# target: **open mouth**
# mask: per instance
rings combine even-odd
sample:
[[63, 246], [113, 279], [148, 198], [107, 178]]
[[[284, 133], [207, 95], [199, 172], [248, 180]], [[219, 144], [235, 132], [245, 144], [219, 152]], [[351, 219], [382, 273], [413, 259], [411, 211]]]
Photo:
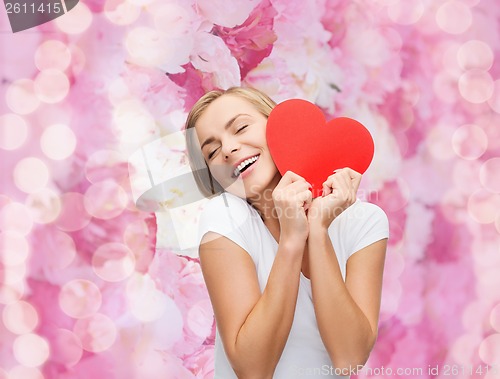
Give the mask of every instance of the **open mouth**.
[[232, 174], [233, 178], [237, 177], [251, 166], [258, 160], [260, 155], [256, 155], [240, 163], [234, 170]]

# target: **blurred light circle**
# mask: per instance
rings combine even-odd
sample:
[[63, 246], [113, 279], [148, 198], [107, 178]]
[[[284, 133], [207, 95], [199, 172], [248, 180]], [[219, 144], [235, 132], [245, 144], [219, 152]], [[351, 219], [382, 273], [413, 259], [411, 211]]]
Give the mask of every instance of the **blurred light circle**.
[[37, 327], [39, 319], [38, 318], [38, 314], [34, 307], [29, 303], [24, 301], [18, 301], [6, 305], [2, 314], [3, 325], [11, 332], [15, 334], [24, 334], [32, 332]]
[[454, 361], [459, 364], [464, 366], [468, 364], [473, 361], [473, 358], [482, 339], [476, 334], [471, 333], [469, 334], [465, 334], [459, 337], [452, 346], [451, 351], [451, 355]]
[[84, 318], [96, 313], [101, 306], [102, 300], [101, 292], [97, 286], [88, 280], [80, 279], [75, 279], [62, 286], [59, 295], [59, 307], [69, 316], [75, 318]]
[[477, 104], [485, 102], [492, 97], [494, 89], [494, 85], [492, 77], [488, 72], [481, 70], [469, 70], [460, 76], [458, 83], [459, 85], [459, 92], [464, 99], [472, 103]]
[[84, 197], [82, 194], [74, 192], [68, 192], [60, 196], [62, 206], [60, 215], [55, 221], [56, 225], [63, 231], [75, 231], [84, 228], [90, 221], [92, 216], [87, 213], [84, 206]]
[[487, 71], [491, 68], [493, 64], [494, 56], [493, 52], [490, 46], [484, 42], [479, 40], [471, 40], [461, 45], [458, 51], [457, 58], [459, 64], [461, 68], [465, 70], [476, 69]]
[[125, 48], [136, 64], [148, 67], [158, 67], [170, 61], [169, 57], [173, 54], [172, 48], [169, 44], [165, 35], [161, 32], [152, 28], [144, 27], [136, 27], [128, 33], [125, 39]]
[[89, 28], [92, 22], [92, 14], [88, 7], [82, 2], [78, 2], [76, 6], [69, 12], [66, 13], [62, 16], [55, 19], [55, 23], [58, 28], [64, 33], [71, 34], [78, 34], [82, 33]]
[[451, 141], [454, 129], [450, 127], [445, 124], [441, 124], [431, 129], [426, 138], [426, 144], [429, 150], [433, 157], [440, 160], [447, 160], [453, 158], [455, 154], [452, 147]]
[[74, 132], [66, 124], [55, 124], [46, 128], [41, 136], [40, 143], [41, 148], [45, 155], [50, 158], [56, 160], [62, 160], [67, 158], [74, 153], [77, 142]]
[[124, 242], [134, 254], [138, 257], [142, 256], [142, 252], [147, 252], [151, 247], [151, 241], [149, 237], [149, 229], [147, 224], [142, 220], [136, 220], [128, 224], [123, 234], [123, 240]]
[[477, 222], [481, 224], [486, 224], [493, 223], [497, 217], [498, 211], [500, 208], [500, 195], [492, 193], [486, 190], [480, 189], [475, 192], [469, 197], [468, 204], [468, 212], [471, 217]]
[[115, 341], [117, 336], [117, 330], [115, 325], [110, 318], [102, 314], [97, 313], [97, 314], [86, 318], [80, 319], [76, 322], [73, 329], [75, 334], [78, 336], [82, 344], [83, 349], [90, 352], [98, 353], [109, 349]]
[[124, 280], [132, 274], [135, 268], [135, 257], [132, 251], [126, 246], [120, 243], [108, 243], [100, 246], [95, 252], [92, 257], [92, 266], [95, 273], [103, 280], [111, 282], [116, 282]]
[[424, 13], [425, 7], [422, 0], [407, 0], [403, 1], [399, 1], [389, 5], [387, 9], [387, 13], [389, 17], [393, 22], [404, 25], [410, 25], [415, 23], [419, 21]]
[[85, 194], [84, 203], [86, 209], [88, 213], [97, 218], [104, 219], [111, 219], [121, 214], [126, 207], [128, 200], [128, 196], [124, 189], [113, 180], [110, 179], [92, 184], [87, 190]]
[[40, 72], [35, 79], [34, 84], [35, 93], [42, 102], [49, 103], [56, 103], [62, 101], [68, 94], [70, 87], [70, 83], [66, 75], [62, 71], [53, 69], [48, 69]]
[[16, 338], [13, 344], [13, 352], [16, 359], [20, 364], [29, 367], [38, 367], [45, 363], [49, 357], [50, 353], [49, 345], [47, 341], [39, 335], [30, 333], [21, 335]]
[[439, 27], [445, 32], [452, 34], [460, 34], [466, 31], [472, 24], [472, 15], [468, 6], [460, 2], [452, 0], [446, 2], [440, 6], [436, 13], [436, 21]]
[[172, 3], [164, 3], [154, 9], [154, 24], [156, 29], [167, 34], [171, 38], [182, 38], [189, 34], [192, 27], [190, 14], [186, 9], [186, 7]]
[[33, 157], [28, 157], [19, 161], [14, 168], [13, 178], [17, 188], [26, 193], [32, 193], [38, 191], [47, 185], [50, 175], [48, 167], [41, 159]]
[[40, 370], [34, 367], [28, 367], [20, 365], [15, 367], [10, 370], [8, 375], [8, 379], [44, 379], [44, 377]]
[[47, 40], [40, 45], [37, 49], [34, 56], [35, 64], [40, 71], [50, 69], [54, 69], [62, 71], [66, 69], [69, 65], [71, 61], [71, 53], [67, 46], [63, 42], [56, 40]]
[[[485, 324], [485, 316], [490, 308], [490, 305], [482, 299], [480, 300], [475, 300], [466, 305], [461, 315], [462, 323], [465, 328], [468, 332], [475, 333], [482, 331]], [[478, 341], [478, 343], [482, 341]]]
[[453, 148], [456, 154], [463, 159], [474, 160], [482, 156], [486, 150], [488, 145], [488, 137], [482, 128], [476, 125], [463, 125], [454, 132], [452, 139]]
[[128, 144], [137, 144], [141, 145], [146, 142], [154, 139], [157, 127], [156, 122], [152, 115], [148, 112], [140, 102], [136, 100], [132, 100], [130, 101], [125, 101], [116, 107], [113, 116], [113, 120], [121, 143]]
[[151, 322], [161, 318], [167, 307], [168, 300], [165, 294], [161, 291], [157, 289], [155, 283], [149, 275], [144, 275], [136, 273], [128, 280], [126, 289], [127, 295], [128, 305], [131, 312], [138, 320], [145, 322]]
[[47, 259], [46, 265], [56, 270], [59, 269], [63, 269], [70, 265], [74, 260], [76, 256], [76, 248], [75, 243], [71, 236], [61, 231], [57, 230], [53, 230], [51, 233], [49, 241], [50, 241], [50, 247], [55, 251], [57, 251], [57, 254], [51, 254]]
[[27, 138], [28, 134], [28, 129], [26, 121], [21, 117], [15, 114], [9, 113], [0, 116], [0, 136], [3, 136], [0, 139], [0, 148], [7, 150], [14, 150], [18, 148], [23, 145]]
[[482, 164], [480, 171], [480, 181], [484, 188], [492, 192], [500, 193], [500, 157], [496, 157], [488, 160]]
[[29, 114], [36, 110], [39, 106], [40, 102], [38, 98], [35, 94], [34, 83], [32, 80], [26, 79], [21, 79], [13, 82], [8, 88], [6, 94], [6, 103], [9, 108], [14, 112], [23, 115]]
[[139, 16], [141, 12], [141, 8], [140, 8], [131, 2], [126, 0], [107, 0], [104, 6], [104, 13], [107, 18], [113, 23], [117, 25], [128, 25], [134, 22]]
[[50, 340], [51, 344], [52, 354], [51, 360], [69, 367], [76, 365], [80, 360], [83, 354], [83, 351], [80, 339], [76, 334], [69, 330], [65, 329], [57, 329], [54, 336]]
[[500, 113], [500, 80], [496, 80], [494, 83], [493, 88], [493, 92], [492, 96], [488, 99], [488, 104], [490, 105], [491, 109], [497, 113]]
[[47, 188], [43, 188], [28, 195], [25, 204], [30, 209], [33, 219], [36, 223], [43, 224], [51, 223], [59, 216], [61, 209], [61, 202], [59, 196], [52, 190]]
[[15, 202], [12, 202], [5, 205], [0, 211], [0, 230], [17, 232], [23, 235], [26, 235], [31, 232], [33, 224], [33, 220], [30, 212], [28, 208], [23, 204]]
[[27, 270], [25, 262], [15, 265], [7, 265], [3, 266], [3, 284], [16, 288], [26, 280], [26, 272]]
[[[109, 178], [111, 173], [113, 173], [113, 177], [128, 177], [128, 165], [127, 161], [119, 152], [112, 150], [99, 150], [92, 154], [87, 160], [85, 166], [85, 175], [88, 181], [92, 183], [100, 182]], [[116, 175], [120, 170], [123, 171], [123, 175]]]
[[[25, 286], [23, 281], [15, 283], [14, 285], [7, 284], [4, 279], [4, 282], [2, 286], [0, 286], [0, 304], [9, 304], [16, 301], [20, 300], [24, 296], [25, 290]], [[5, 278], [5, 271], [4, 276]]]
[[112, 80], [108, 86], [107, 92], [107, 96], [110, 102], [113, 106], [117, 106], [122, 102], [133, 98], [133, 95], [131, 95], [127, 84], [125, 80], [122, 77]]
[[500, 356], [500, 333], [496, 333], [490, 335], [483, 340], [480, 345], [479, 350], [479, 356], [484, 363], [495, 366], [498, 365], [498, 360]]
[[1, 249], [0, 253], [1, 261], [5, 266], [14, 266], [19, 265], [25, 263], [29, 255], [30, 251], [30, 246], [28, 242], [24, 236], [16, 232], [6, 231], [0, 234], [0, 243]]

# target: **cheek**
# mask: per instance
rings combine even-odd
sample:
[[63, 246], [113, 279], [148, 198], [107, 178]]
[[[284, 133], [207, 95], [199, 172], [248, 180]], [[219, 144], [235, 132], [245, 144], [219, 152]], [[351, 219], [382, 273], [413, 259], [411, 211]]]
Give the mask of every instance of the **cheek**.
[[225, 188], [229, 185], [231, 185], [235, 180], [235, 179], [231, 177], [232, 173], [232, 168], [226, 165], [218, 164], [215, 162], [209, 166], [209, 168], [213, 178], [214, 179], [222, 186]]

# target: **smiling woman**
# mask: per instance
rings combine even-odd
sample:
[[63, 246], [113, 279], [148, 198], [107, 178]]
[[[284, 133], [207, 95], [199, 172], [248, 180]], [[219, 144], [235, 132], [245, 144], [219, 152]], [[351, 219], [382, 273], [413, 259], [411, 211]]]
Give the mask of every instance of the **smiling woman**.
[[[230, 98], [230, 102], [225, 110], [226, 114], [232, 112], [231, 103], [239, 103], [249, 110], [249, 114], [243, 113], [238, 113], [229, 115], [223, 124], [225, 130], [229, 133], [236, 131], [241, 133], [248, 127], [250, 122], [259, 119], [265, 123], [271, 111], [275, 107], [276, 103], [266, 95], [253, 89], [248, 88], [233, 87], [225, 91], [211, 91], [201, 98], [194, 106], [188, 116], [186, 124], [186, 134], [189, 157], [197, 185], [202, 193], [209, 197], [224, 191], [218, 181], [215, 181], [207, 164], [208, 161], [213, 161], [214, 156], [220, 149], [214, 136], [209, 135], [204, 139], [199, 137], [200, 128], [195, 128], [200, 118], [207, 122], [214, 121], [201, 116], [207, 116], [204, 114], [208, 106], [224, 95]], [[209, 127], [207, 132], [210, 133], [210, 125], [206, 125]], [[212, 171], [218, 171], [213, 166]], [[222, 107], [227, 106], [223, 102]]]
[[323, 182], [323, 196], [313, 199], [310, 184], [302, 177], [290, 171], [281, 176], [272, 158], [266, 140], [267, 119], [275, 103], [263, 93], [250, 88], [232, 88], [226, 91], [212, 91], [201, 98], [189, 113], [186, 126], [188, 153], [198, 186], [210, 198], [200, 216], [200, 263], [214, 311], [216, 321], [215, 378], [268, 378], [287, 379], [324, 376], [325, 367], [332, 377], [345, 377], [366, 362], [376, 338], [381, 296], [382, 278], [388, 232], [388, 222], [385, 213], [375, 205], [357, 200], [356, 194], [362, 176], [349, 168], [337, 170]]

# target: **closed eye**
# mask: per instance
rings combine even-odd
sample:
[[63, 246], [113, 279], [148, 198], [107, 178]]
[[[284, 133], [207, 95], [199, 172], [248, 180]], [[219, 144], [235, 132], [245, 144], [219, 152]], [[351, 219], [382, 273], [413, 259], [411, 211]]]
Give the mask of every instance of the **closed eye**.
[[237, 129], [236, 133], [237, 131], [237, 133], [241, 131], [247, 127], [249, 126], [247, 125], [242, 126], [241, 128]]
[[215, 153], [217, 150], [218, 149], [215, 150], [208, 154], [208, 159], [212, 159], [211, 158]]

